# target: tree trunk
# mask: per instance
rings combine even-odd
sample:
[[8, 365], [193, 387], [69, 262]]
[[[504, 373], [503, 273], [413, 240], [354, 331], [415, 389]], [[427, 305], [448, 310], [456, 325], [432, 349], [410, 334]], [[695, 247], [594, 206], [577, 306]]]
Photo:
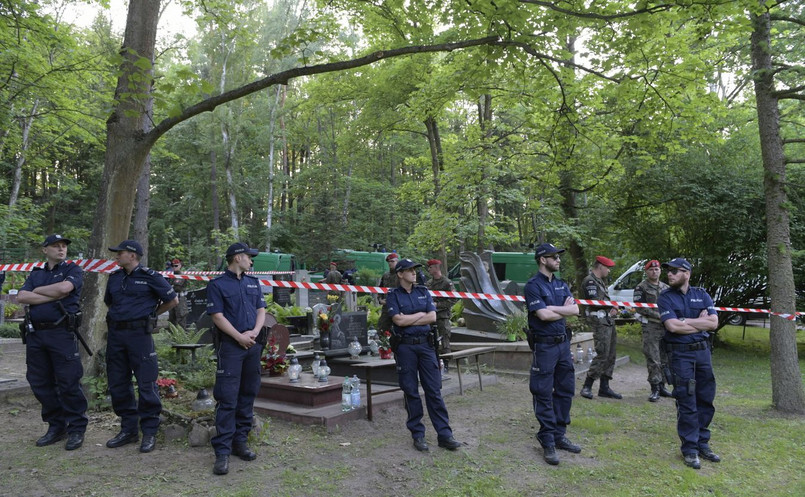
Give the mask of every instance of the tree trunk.
[[[152, 69], [140, 69], [135, 63], [139, 60], [153, 61], [160, 0], [130, 0], [123, 45], [120, 53], [123, 58], [115, 94], [116, 105], [107, 121], [107, 135], [104, 168], [92, 234], [89, 243], [89, 258], [105, 258], [109, 256], [108, 248], [127, 238], [134, 204], [134, 187], [140, 176], [148, 154], [155, 138], [144, 136], [143, 117], [147, 112], [150, 96]], [[103, 299], [107, 277], [99, 273], [86, 273], [82, 302], [85, 318], [84, 333], [92, 350], [99, 351], [106, 344], [106, 329], [103, 319], [105, 315]], [[84, 356], [85, 369], [90, 376], [98, 371], [100, 353], [91, 358]], [[138, 97], [126, 97], [136, 93]]]
[[[140, 262], [144, 265], [148, 266], [148, 260], [149, 248], [148, 243], [149, 239], [148, 234], [148, 218], [150, 207], [150, 170], [151, 166], [149, 154], [146, 158], [145, 164], [137, 185], [137, 191], [135, 199], [135, 209], [133, 225], [133, 239], [139, 241], [143, 247], [144, 255]], [[156, 269], [160, 270], [163, 268], [159, 267]]]
[[267, 204], [266, 227], [266, 236], [265, 251], [269, 252], [271, 248], [270, 230], [272, 226], [273, 210], [274, 182], [274, 154], [275, 146], [274, 131], [276, 111], [279, 105], [283, 86], [276, 87], [276, 95], [274, 105], [271, 107], [269, 121], [269, 143], [268, 172], [268, 191]]
[[35, 99], [30, 113], [27, 117], [21, 118], [21, 137], [22, 139], [20, 152], [17, 158], [14, 170], [13, 179], [9, 200], [9, 207], [13, 208], [17, 202], [22, 180], [22, 169], [26, 159], [26, 155], [29, 144], [29, 136], [30, 132], [38, 106], [39, 99]]
[[[769, 13], [753, 17], [753, 31], [751, 37], [751, 48], [761, 150], [764, 169], [764, 188], [766, 203], [766, 215], [769, 280], [769, 293], [772, 311], [790, 314], [795, 313], [795, 296], [790, 237], [790, 220], [786, 186], [786, 169], [780, 129], [778, 101], [774, 94], [774, 72], [771, 55], [768, 49], [771, 45], [770, 34], [771, 26]], [[770, 316], [770, 355], [772, 390], [772, 402], [776, 409], [784, 412], [805, 413], [805, 398], [797, 355], [796, 323], [778, 316]]]

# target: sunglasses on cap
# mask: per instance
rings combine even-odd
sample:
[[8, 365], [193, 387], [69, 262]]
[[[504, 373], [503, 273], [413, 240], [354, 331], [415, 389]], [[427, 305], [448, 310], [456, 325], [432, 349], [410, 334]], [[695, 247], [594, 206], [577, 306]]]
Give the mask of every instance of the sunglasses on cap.
[[675, 275], [679, 272], [687, 272], [687, 270], [680, 268], [668, 268], [668, 273]]
[[558, 254], [554, 254], [550, 255], [542, 256], [548, 259], [559, 260], [561, 259], [561, 256]]

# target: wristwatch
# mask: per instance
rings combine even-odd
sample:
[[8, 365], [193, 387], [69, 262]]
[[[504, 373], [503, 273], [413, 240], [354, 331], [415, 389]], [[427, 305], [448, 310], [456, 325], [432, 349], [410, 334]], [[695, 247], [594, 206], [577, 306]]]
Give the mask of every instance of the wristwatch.
[[685, 318], [684, 317], [677, 319], [681, 322], [684, 322], [685, 320]]

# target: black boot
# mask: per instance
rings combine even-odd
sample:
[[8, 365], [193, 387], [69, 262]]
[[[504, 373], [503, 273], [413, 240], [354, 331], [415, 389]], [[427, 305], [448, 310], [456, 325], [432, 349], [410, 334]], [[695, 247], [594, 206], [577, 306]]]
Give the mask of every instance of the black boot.
[[622, 395], [615, 392], [609, 386], [609, 378], [601, 377], [598, 395], [600, 397], [610, 398], [615, 399], [622, 399]]
[[647, 400], [650, 402], [656, 402], [660, 400], [659, 385], [660, 384], [651, 384], [651, 393]]
[[581, 390], [580, 395], [585, 398], [589, 399], [593, 399], [593, 394], [591, 389], [595, 380], [588, 376], [585, 380], [585, 382]]
[[668, 391], [665, 386], [665, 384], [661, 382], [658, 386], [659, 395], [662, 397], [672, 397], [672, 392]]

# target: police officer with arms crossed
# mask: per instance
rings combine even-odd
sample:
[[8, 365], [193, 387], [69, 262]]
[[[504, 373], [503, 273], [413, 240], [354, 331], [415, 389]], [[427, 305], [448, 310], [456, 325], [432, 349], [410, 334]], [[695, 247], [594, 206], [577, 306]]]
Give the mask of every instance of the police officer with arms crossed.
[[214, 396], [216, 400], [216, 434], [211, 441], [216, 457], [213, 469], [214, 474], [223, 475], [229, 472], [229, 455], [233, 454], [248, 462], [258, 457], [247, 445], [247, 439], [252, 427], [254, 401], [259, 390], [261, 381], [260, 358], [265, 341], [260, 339], [265, 319], [265, 303], [257, 278], [243, 274], [253, 266], [252, 258], [259, 253], [240, 241], [229, 246], [226, 252], [227, 269], [224, 274], [211, 281], [207, 288], [207, 311], [217, 329], [217, 369]]
[[[155, 438], [160, 422], [159, 417], [162, 407], [156, 383], [158, 376], [158, 362], [152, 335], [157, 316], [178, 305], [178, 297], [169, 282], [159, 273], [140, 264], [144, 252], [140, 243], [134, 240], [125, 240], [117, 246], [108, 249], [116, 253], [115, 259], [120, 268], [111, 274], [108, 281], [104, 298], [108, 311], [106, 319], [108, 328], [106, 359], [108, 382], [114, 412], [121, 417], [121, 431], [105, 444], [111, 449], [138, 441], [138, 423], [143, 435], [139, 451], [144, 453], [151, 452], [155, 447]], [[136, 403], [131, 377], [133, 373], [137, 381], [139, 398]]]
[[701, 468], [699, 456], [711, 462], [720, 462], [720, 457], [709, 448], [710, 433], [709, 426], [715, 413], [714, 402], [716, 386], [708, 340], [708, 332], [717, 329], [718, 320], [712, 299], [703, 288], [690, 286], [689, 282], [692, 266], [685, 258], [676, 258], [662, 265], [668, 272], [669, 289], [660, 294], [658, 301], [660, 317], [666, 331], [663, 339], [667, 353], [674, 387], [672, 396], [676, 399], [677, 415], [677, 431], [681, 441], [681, 449], [685, 465], [697, 469]]
[[[621, 399], [622, 395], [612, 390], [609, 383], [613, 376], [616, 356], [617, 335], [613, 318], [617, 315], [617, 308], [610, 306], [587, 306], [585, 311], [587, 322], [593, 330], [593, 334], [596, 356], [591, 363], [583, 386], [580, 395], [589, 399], [593, 398], [592, 387], [596, 379], [600, 379], [598, 397]], [[586, 300], [609, 300], [607, 285], [605, 280], [615, 263], [611, 260], [603, 256], [597, 256], [592, 269], [582, 283], [581, 290], [582, 298]]]
[[535, 257], [540, 271], [525, 284], [524, 293], [528, 312], [529, 340], [533, 353], [529, 386], [532, 394], [534, 411], [540, 425], [537, 438], [543, 448], [545, 461], [552, 465], [558, 465], [560, 461], [556, 452], [557, 448], [573, 453], [581, 453], [581, 447], [571, 442], [565, 435], [567, 426], [570, 422], [570, 412], [575, 386], [575, 372], [566, 327], [565, 317], [579, 314], [579, 309], [566, 283], [553, 275], [560, 267], [560, 256], [565, 250], [544, 242], [535, 249]]
[[[637, 307], [636, 312], [641, 316], [642, 326], [642, 340], [651, 392], [648, 398], [649, 402], [657, 402], [662, 397], [670, 397], [671, 393], [666, 389], [662, 374], [663, 369], [667, 366], [667, 355], [661, 343], [665, 330], [660, 321], [659, 312], [656, 308], [647, 308]], [[644, 267], [646, 278], [637, 285], [634, 290], [634, 303], [641, 303], [656, 304], [660, 293], [670, 287], [659, 279], [661, 270], [659, 260], [650, 260]]]
[[71, 317], [79, 312], [79, 296], [83, 278], [82, 269], [73, 263], [65, 261], [70, 240], [55, 233], [47, 237], [41, 245], [47, 260], [44, 267], [33, 269], [17, 296], [17, 302], [29, 305], [30, 322], [35, 332], [28, 333], [26, 347], [27, 379], [35, 396], [42, 406], [41, 417], [49, 426], [47, 433], [35, 442], [38, 447], [50, 445], [67, 437], [66, 450], [75, 450], [82, 446], [88, 421], [86, 414], [87, 401], [80, 384], [83, 371], [74, 330], [70, 329]]
[[447, 410], [441, 395], [441, 379], [435, 351], [428, 337], [431, 326], [436, 320], [436, 308], [427, 288], [415, 284], [417, 276], [416, 269], [423, 266], [408, 259], [403, 259], [396, 263], [395, 269], [400, 285], [390, 292], [387, 300], [388, 312], [394, 324], [393, 330], [392, 343], [396, 358], [399, 385], [404, 394], [408, 417], [406, 425], [412, 434], [414, 446], [418, 451], [428, 451], [429, 447], [424, 437], [425, 428], [422, 422], [423, 410], [418, 385], [421, 380], [429, 416], [437, 433], [438, 445], [449, 450], [457, 450], [462, 445], [454, 438], [449, 422]]

